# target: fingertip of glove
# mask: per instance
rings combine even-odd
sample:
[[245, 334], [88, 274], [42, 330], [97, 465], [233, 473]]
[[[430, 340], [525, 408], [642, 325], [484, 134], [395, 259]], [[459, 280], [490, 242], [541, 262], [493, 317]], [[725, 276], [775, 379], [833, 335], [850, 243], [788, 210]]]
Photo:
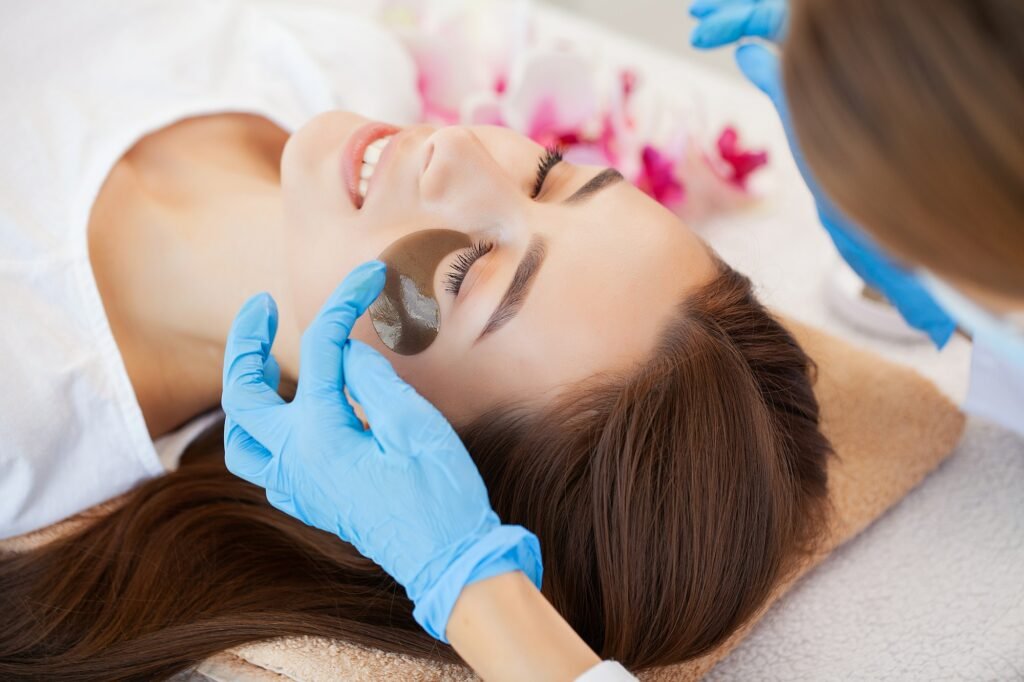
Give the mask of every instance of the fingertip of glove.
[[690, 5], [688, 12], [691, 17], [698, 18], [702, 18], [706, 16], [715, 9], [714, 4], [703, 0], [695, 0]]
[[397, 373], [391, 363], [385, 356], [369, 345], [356, 340], [349, 340], [344, 351], [344, 371], [346, 384], [352, 392], [358, 402], [365, 404], [367, 400], [376, 404], [383, 400], [394, 400], [400, 395], [404, 395], [406, 387], [412, 389]]
[[359, 340], [350, 338], [345, 344], [344, 353], [347, 355], [351, 354], [355, 358], [367, 353], [373, 351], [372, 347], [365, 343]]
[[380, 293], [384, 286], [386, 277], [386, 267], [384, 263], [378, 260], [366, 262], [356, 267], [349, 275], [342, 284], [338, 293], [345, 292], [346, 297], [350, 295], [361, 301], [361, 304], [369, 305]]
[[246, 336], [255, 334], [261, 337], [267, 335], [273, 336], [276, 330], [277, 310], [276, 303], [270, 293], [262, 292], [249, 298], [240, 308], [233, 323], [231, 332], [232, 336], [241, 335]]
[[735, 59], [741, 66], [746, 63], [750, 63], [750, 61], [759, 57], [759, 51], [763, 50], [763, 47], [754, 43], [745, 43], [738, 46], [735, 51]]
[[368, 344], [355, 339], [350, 339], [346, 342], [343, 359], [346, 364], [352, 363], [352, 368], [346, 367], [346, 375], [355, 370], [356, 371], [380, 370], [384, 369], [391, 370], [391, 366], [386, 358]]
[[757, 42], [745, 42], [736, 47], [735, 57], [738, 62], [750, 66], [770, 64], [776, 59], [775, 55], [764, 44]]
[[242, 311], [257, 311], [262, 313], [269, 314], [276, 310], [276, 303], [271, 295], [267, 292], [261, 292], [252, 296], [246, 300], [242, 307]]
[[706, 41], [705, 35], [701, 25], [697, 25], [693, 30], [690, 37], [690, 43], [694, 48], [705, 49], [709, 47]]
[[767, 94], [771, 95], [774, 88], [774, 70], [776, 66], [776, 58], [774, 54], [762, 45], [754, 43], [748, 43], [739, 46], [735, 52], [735, 59], [738, 66], [748, 80]]
[[386, 270], [386, 266], [384, 262], [379, 260], [371, 260], [361, 264], [354, 269], [352, 274], [358, 275], [362, 278], [369, 278], [380, 275]]

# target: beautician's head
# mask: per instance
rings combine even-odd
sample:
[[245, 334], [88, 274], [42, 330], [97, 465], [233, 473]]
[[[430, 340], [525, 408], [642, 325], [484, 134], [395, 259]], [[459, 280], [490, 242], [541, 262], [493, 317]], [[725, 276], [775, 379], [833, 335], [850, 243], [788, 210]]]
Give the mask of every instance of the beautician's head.
[[1024, 307], [1024, 47], [1024, 4], [1017, 0], [795, 0], [784, 56], [784, 78], [794, 125], [806, 159], [822, 186], [838, 204], [884, 245], [911, 265], [926, 267], [998, 313]]
[[[391, 137], [373, 173], [364, 201], [351, 195], [343, 170], [352, 141], [367, 131], [368, 120], [350, 113], [334, 112], [315, 118], [290, 139], [281, 164], [290, 238], [293, 305], [300, 311], [299, 324], [308, 324], [322, 300], [351, 267], [371, 259], [402, 238], [431, 228], [464, 232], [476, 246], [464, 248], [443, 259], [433, 274], [442, 322], [437, 339], [422, 353], [404, 357], [385, 348], [365, 318], [357, 325], [354, 336], [375, 345], [392, 361], [399, 373], [454, 421], [464, 421], [503, 401], [545, 403], [563, 387], [599, 373], [623, 371], [648, 357], [683, 296], [711, 280], [717, 270], [705, 244], [665, 209], [611, 171], [552, 162], [544, 148], [518, 134], [498, 127], [405, 128]], [[514, 304], [492, 318], [527, 254], [532, 276]], [[456, 296], [448, 280], [452, 274], [463, 279]], [[461, 257], [472, 266], [460, 268], [455, 264]]]

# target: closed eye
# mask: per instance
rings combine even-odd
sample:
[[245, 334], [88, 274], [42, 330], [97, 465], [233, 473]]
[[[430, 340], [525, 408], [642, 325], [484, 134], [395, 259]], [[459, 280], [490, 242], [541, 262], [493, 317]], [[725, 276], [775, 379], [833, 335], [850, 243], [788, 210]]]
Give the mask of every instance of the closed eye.
[[547, 147], [538, 164], [534, 186], [531, 195], [531, 199], [536, 199], [541, 193], [543, 189], [544, 183], [550, 171], [563, 160], [563, 153], [561, 149], [557, 147]]
[[[540, 235], [536, 235], [533, 239], [518, 267], [509, 286], [498, 305], [485, 325], [477, 340], [499, 329], [516, 316], [523, 306], [532, 284], [541, 268], [546, 256], [546, 243]], [[615, 168], [607, 168], [593, 177], [562, 203], [578, 204], [589, 199], [602, 190], [625, 179]]]

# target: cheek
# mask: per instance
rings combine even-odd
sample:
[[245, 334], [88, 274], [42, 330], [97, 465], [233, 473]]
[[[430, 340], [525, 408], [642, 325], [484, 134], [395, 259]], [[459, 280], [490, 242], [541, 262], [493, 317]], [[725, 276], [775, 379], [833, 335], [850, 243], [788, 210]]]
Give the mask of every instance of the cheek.
[[345, 111], [330, 111], [315, 116], [293, 133], [284, 148], [282, 160], [282, 169], [299, 173], [307, 173], [322, 166], [325, 161], [340, 163], [339, 155], [350, 135], [369, 120], [356, 114]]
[[[290, 299], [298, 323], [303, 330], [312, 321], [326, 299], [351, 271], [360, 264], [376, 259], [386, 247], [405, 234], [421, 227], [421, 222], [416, 220], [413, 226], [399, 223], [388, 225], [371, 225], [359, 223], [343, 216], [317, 215], [311, 213], [305, 216], [289, 217], [287, 245], [285, 255]], [[364, 326], [369, 330], [354, 337], [369, 343], [378, 343], [378, 339], [365, 315], [359, 322], [358, 329]], [[296, 224], [292, 221], [308, 220], [303, 224]]]
[[335, 215], [353, 214], [355, 210], [345, 189], [341, 174], [342, 153], [346, 142], [353, 131], [365, 122], [363, 118], [350, 113], [334, 111], [322, 114], [312, 119], [290, 137], [283, 151], [281, 163], [281, 178], [286, 210], [296, 224], [308, 229], [317, 229], [318, 224], [308, 217], [326, 214]]
[[[296, 132], [288, 141], [281, 159], [281, 182], [286, 236], [285, 258], [294, 313], [302, 328], [309, 324], [332, 289], [356, 263], [345, 257], [349, 250], [342, 235], [347, 209], [341, 205], [340, 180], [333, 178], [326, 165], [328, 128], [324, 117], [318, 117]], [[336, 170], [333, 176], [339, 176], [340, 172]]]
[[462, 353], [458, 353], [442, 343], [436, 343], [419, 355], [411, 356], [398, 355], [385, 347], [378, 337], [367, 316], [362, 316], [353, 329], [352, 337], [369, 345], [382, 354], [391, 363], [397, 374], [452, 422], [464, 422], [480, 415], [487, 405], [494, 404], [491, 387], [498, 384], [486, 375], [478, 376], [487, 367], [478, 367]]
[[449, 359], [441, 348], [434, 346], [417, 355], [411, 356], [399, 355], [385, 346], [379, 337], [368, 314], [364, 314], [356, 322], [351, 333], [351, 337], [372, 347], [387, 359], [400, 377], [423, 395], [437, 393], [437, 388], [445, 383], [441, 380], [444, 376], [443, 370]]
[[340, 240], [336, 238], [313, 237], [296, 231], [288, 238], [287, 263], [288, 287], [295, 317], [301, 329], [305, 329], [312, 321], [330, 294], [348, 272], [359, 263], [347, 256], [351, 253]]

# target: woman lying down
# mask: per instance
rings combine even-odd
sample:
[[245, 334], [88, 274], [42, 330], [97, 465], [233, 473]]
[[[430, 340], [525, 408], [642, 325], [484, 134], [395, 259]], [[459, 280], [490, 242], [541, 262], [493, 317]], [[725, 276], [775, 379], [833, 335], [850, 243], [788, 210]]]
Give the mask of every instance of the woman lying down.
[[[751, 617], [824, 529], [828, 443], [820, 431], [810, 361], [788, 332], [757, 302], [748, 280], [719, 259], [696, 234], [612, 170], [575, 166], [506, 128], [381, 125], [375, 118], [405, 118], [413, 80], [388, 35], [349, 18], [312, 16], [289, 4], [225, 10], [188, 2], [133, 17], [132, 37], [105, 46], [92, 62], [50, 55], [48, 76], [79, 94], [64, 101], [39, 92], [4, 134], [9, 201], [2, 203], [3, 287], [46, 287], [6, 340], [5, 369], [14, 396], [0, 420], [20, 448], [4, 459], [2, 535], [11, 536], [48, 525], [130, 488], [120, 505], [68, 536], [28, 552], [0, 556], [0, 678], [105, 679], [164, 677], [236, 644], [291, 635], [323, 636], [433, 659], [458, 660], [416, 624], [404, 592], [382, 570], [343, 542], [272, 509], [261, 490], [226, 472], [220, 447], [193, 447], [172, 472], [162, 473], [151, 441], [218, 406], [226, 331], [241, 302], [259, 290], [271, 291], [281, 306], [275, 351], [285, 388], [295, 383], [300, 335], [332, 288], [357, 264], [379, 257], [433, 262], [423, 278], [444, 323], [427, 340], [363, 316], [352, 336], [374, 347], [454, 424], [486, 482], [493, 507], [504, 522], [524, 525], [540, 538], [545, 565], [544, 595], [599, 654], [636, 669], [682, 661], [714, 648]], [[37, 50], [58, 45], [66, 28], [30, 15], [22, 18]], [[197, 39], [171, 50], [162, 35], [185, 11]], [[326, 59], [314, 38], [323, 30], [346, 36]], [[347, 111], [316, 111], [321, 102], [350, 103], [374, 118]], [[100, 20], [67, 2], [77, 30]], [[274, 55], [272, 75], [248, 69], [258, 55]], [[158, 85], [146, 97], [125, 86], [143, 77]], [[387, 66], [399, 75], [374, 82]]]

